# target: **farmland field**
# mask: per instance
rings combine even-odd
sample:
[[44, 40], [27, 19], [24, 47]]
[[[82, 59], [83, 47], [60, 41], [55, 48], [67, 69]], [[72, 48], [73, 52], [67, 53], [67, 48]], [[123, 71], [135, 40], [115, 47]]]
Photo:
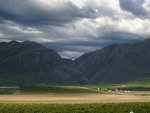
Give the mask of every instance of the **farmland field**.
[[0, 88], [0, 94], [3, 95], [7, 94], [8, 95], [21, 94], [25, 95], [23, 94], [45, 94], [52, 93], [61, 94], [65, 93], [69, 94], [74, 93], [72, 94], [77, 93], [96, 93], [97, 91], [92, 90], [85, 88], [77, 86], [22, 86], [18, 89], [14, 89], [10, 88], [12, 89], [6, 88], [7, 89], [3, 88]]
[[102, 104], [0, 104], [0, 112], [3, 113], [131, 113], [129, 112], [133, 111], [133, 113], [150, 113], [150, 103], [114, 103], [108, 103], [104, 104], [100, 103]]
[[[150, 111], [150, 95], [149, 86], [141, 85], [142, 89], [146, 87], [147, 88], [145, 91], [141, 90], [140, 92], [139, 88], [139, 84], [138, 86], [136, 82], [132, 84], [121, 85], [119, 84], [115, 85], [111, 85], [81, 86], [22, 86], [19, 88], [13, 88], [15, 89], [9, 88], [1, 88], [0, 91], [0, 113], [61, 113], [114, 113], [129, 113], [131, 110], [135, 113], [149, 113]], [[129, 90], [136, 87], [139, 91], [133, 90]]]
[[[115, 93], [117, 92], [113, 92], [117, 89], [120, 91], [138, 91], [142, 92], [145, 91], [149, 92], [150, 90], [150, 78], [147, 78], [137, 81], [125, 84], [116, 84], [100, 85], [93, 85], [77, 86], [53, 86], [49, 85], [35, 86], [20, 86], [20, 88], [10, 88], [12, 89], [6, 88], [1, 88], [0, 86], [0, 95], [11, 95], [22, 94], [20, 95], [29, 94], [46, 94], [50, 93], [61, 94], [70, 94], [87, 93]], [[98, 90], [99, 88], [99, 92]]]
[[147, 86], [146, 86], [138, 82], [139, 83], [135, 82], [136, 83], [128, 84], [124, 84], [107, 85], [79, 86], [51, 86], [47, 85], [43, 86], [22, 86], [19, 88], [13, 89], [5, 88], [7, 89], [0, 88], [0, 103], [107, 103], [114, 102], [112, 103], [127, 102], [150, 102], [150, 92], [148, 84]]
[[0, 95], [0, 103], [32, 103], [45, 103], [43, 104], [52, 103], [68, 103], [72, 104], [79, 103], [111, 103], [128, 102], [150, 102], [150, 98], [146, 96], [147, 97], [143, 96], [126, 95], [104, 94], [41, 94], [39, 95]]

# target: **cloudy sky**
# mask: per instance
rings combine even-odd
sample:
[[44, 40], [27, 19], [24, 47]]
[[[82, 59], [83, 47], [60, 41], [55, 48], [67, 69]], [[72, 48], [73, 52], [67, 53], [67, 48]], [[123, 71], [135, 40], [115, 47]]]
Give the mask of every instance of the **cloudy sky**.
[[76, 58], [84, 53], [98, 49], [109, 45], [115, 43], [125, 43], [137, 41], [145, 39], [150, 37], [150, 0], [0, 0], [0, 42], [13, 40], [24, 41], [28, 40], [37, 42], [41, 43], [47, 47], [51, 48], [57, 51], [62, 57], [71, 58]]

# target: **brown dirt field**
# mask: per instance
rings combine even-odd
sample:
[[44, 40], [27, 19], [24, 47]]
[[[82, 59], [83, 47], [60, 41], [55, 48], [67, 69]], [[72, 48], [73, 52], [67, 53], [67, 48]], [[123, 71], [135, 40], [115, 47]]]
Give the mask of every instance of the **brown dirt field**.
[[66, 103], [110, 103], [127, 102], [150, 102], [150, 97], [135, 96], [131, 95], [119, 95], [103, 94], [46, 94], [42, 95], [0, 95], [0, 103], [19, 103], [23, 104], [28, 103], [46, 103], [44, 104], [53, 103], [59, 103], [57, 104]]

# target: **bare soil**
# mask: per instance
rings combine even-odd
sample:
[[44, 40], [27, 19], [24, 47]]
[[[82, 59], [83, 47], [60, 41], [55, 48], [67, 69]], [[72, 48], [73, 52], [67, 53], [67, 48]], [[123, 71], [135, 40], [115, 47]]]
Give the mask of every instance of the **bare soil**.
[[19, 103], [23, 104], [28, 103], [45, 103], [55, 103], [59, 104], [66, 103], [98, 103], [110, 103], [127, 102], [150, 102], [150, 97], [146, 97], [130, 95], [124, 95], [108, 94], [44, 94], [42, 95], [0, 95], [0, 103]]

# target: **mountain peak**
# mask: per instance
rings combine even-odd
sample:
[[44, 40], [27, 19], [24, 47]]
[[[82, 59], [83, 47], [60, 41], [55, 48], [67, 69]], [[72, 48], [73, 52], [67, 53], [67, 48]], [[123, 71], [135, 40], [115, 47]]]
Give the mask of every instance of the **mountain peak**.
[[82, 75], [86, 76], [90, 82], [94, 84], [109, 83], [113, 83], [122, 82], [130, 80], [134, 80], [138, 78], [145, 77], [149, 77], [150, 73], [148, 66], [149, 68], [150, 66], [150, 59], [149, 61], [150, 55], [150, 39], [146, 39], [146, 40], [140, 42], [128, 44], [114, 44], [110, 46], [106, 47], [101, 50], [99, 50], [86, 54], [85, 54], [80, 57], [73, 63], [72, 68], [76, 68], [81, 74]]
[[17, 83], [18, 84], [38, 83], [61, 84], [91, 84], [114, 83], [119, 83], [138, 79], [144, 77], [150, 77], [150, 69], [149, 71], [150, 63], [150, 39], [146, 39], [146, 40], [139, 42], [128, 44], [114, 44], [110, 46], [103, 48], [103, 49], [88, 53], [83, 55], [74, 61], [70, 59], [64, 59], [59, 56], [55, 51], [44, 47], [40, 44], [33, 42], [28, 41], [22, 42], [13, 41], [6, 43], [0, 43], [0, 79], [4, 80], [0, 84], [6, 83], [7, 84]]

